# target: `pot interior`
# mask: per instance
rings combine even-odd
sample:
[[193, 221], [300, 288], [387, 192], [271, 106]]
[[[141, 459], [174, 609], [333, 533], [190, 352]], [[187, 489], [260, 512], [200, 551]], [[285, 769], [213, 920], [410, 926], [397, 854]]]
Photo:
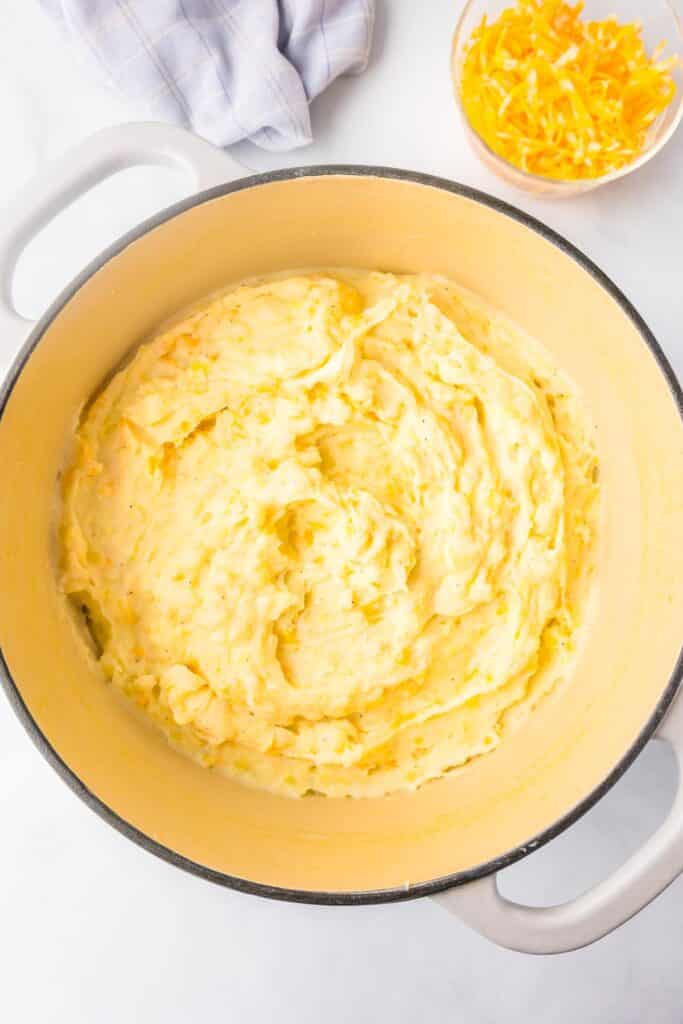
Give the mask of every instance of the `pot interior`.
[[[683, 426], [670, 387], [635, 323], [602, 283], [556, 245], [515, 219], [472, 198], [414, 180], [339, 173], [286, 178], [236, 189], [194, 205], [132, 241], [84, 282], [50, 322], [13, 388], [0, 423], [0, 474], [4, 496], [0, 510], [0, 641], [9, 671], [30, 715], [64, 763], [99, 800], [146, 836], [201, 866], [255, 883], [313, 892], [345, 893], [414, 885], [481, 865], [508, 852], [554, 824], [603, 782], [650, 719], [670, 679], [679, 652], [683, 607]], [[544, 343], [580, 386], [595, 420], [601, 468], [602, 507], [598, 607], [571, 684], [545, 700], [525, 725], [487, 756], [421, 791], [374, 800], [288, 799], [242, 787], [183, 758], [103, 684], [84, 653], [83, 643], [55, 587], [52, 532], [57, 478], [79, 410], [116, 364], [163, 321], [214, 290], [243, 277], [290, 268], [334, 265], [445, 274], [478, 293]]]

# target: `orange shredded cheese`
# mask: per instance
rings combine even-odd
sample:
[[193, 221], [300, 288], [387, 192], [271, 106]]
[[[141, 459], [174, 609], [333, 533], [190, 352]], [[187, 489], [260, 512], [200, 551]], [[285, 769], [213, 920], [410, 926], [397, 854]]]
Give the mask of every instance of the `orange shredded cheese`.
[[583, 2], [572, 5], [562, 0], [518, 0], [517, 5], [504, 10], [493, 22], [484, 17], [467, 44], [460, 80], [461, 101], [471, 125], [492, 150], [523, 171], [555, 179], [596, 178], [633, 161], [646, 147], [649, 129], [673, 98], [677, 87], [670, 72], [679, 58], [661, 59], [664, 43], [648, 56], [639, 23], [621, 23], [613, 16], [601, 21], [582, 21]]

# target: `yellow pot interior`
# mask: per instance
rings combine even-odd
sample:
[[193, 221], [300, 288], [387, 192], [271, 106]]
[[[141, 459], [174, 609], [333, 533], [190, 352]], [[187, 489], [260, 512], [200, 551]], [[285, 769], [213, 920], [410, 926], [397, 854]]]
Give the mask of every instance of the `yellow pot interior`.
[[[412, 885], [471, 868], [502, 855], [555, 823], [604, 780], [649, 720], [670, 678], [680, 649], [683, 617], [683, 425], [668, 383], [632, 320], [602, 284], [561, 249], [515, 219], [470, 198], [418, 182], [360, 175], [324, 175], [278, 180], [234, 191], [192, 207], [136, 239], [89, 278], [54, 318], [20, 374], [0, 422], [0, 578], [0, 643], [14, 682], [36, 724], [63, 761], [97, 798], [143, 834], [202, 866], [258, 883], [307, 891], [350, 892]], [[373, 800], [287, 799], [244, 788], [178, 755], [103, 684], [84, 654], [83, 642], [56, 589], [51, 538], [57, 477], [76, 418], [84, 402], [125, 354], [167, 319], [214, 290], [243, 277], [289, 268], [333, 265], [444, 273], [475, 291], [545, 343], [582, 388], [596, 424], [601, 467], [602, 507], [598, 609], [571, 684], [545, 701], [526, 724], [489, 755], [418, 792]]]

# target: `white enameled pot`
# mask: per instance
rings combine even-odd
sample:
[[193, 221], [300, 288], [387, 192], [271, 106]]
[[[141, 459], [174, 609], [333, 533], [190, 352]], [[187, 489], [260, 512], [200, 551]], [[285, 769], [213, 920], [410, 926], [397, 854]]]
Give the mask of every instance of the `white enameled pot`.
[[[599, 799], [654, 736], [683, 751], [683, 705], [673, 703], [682, 673], [683, 595], [683, 432], [681, 389], [649, 329], [617, 288], [588, 259], [543, 225], [491, 197], [451, 182], [405, 171], [353, 166], [303, 168], [245, 178], [230, 158], [189, 133], [154, 123], [104, 130], [44, 172], [16, 200], [0, 226], [1, 336], [6, 346], [29, 334], [4, 383], [0, 401], [0, 638], [3, 681], [9, 700], [38, 747], [69, 785], [106, 820], [150, 851], [211, 881], [272, 898], [357, 905], [433, 894], [446, 908], [501, 945], [534, 953], [559, 952], [589, 943], [635, 914], [683, 870], [683, 799], [679, 794], [667, 822], [623, 867], [584, 896], [556, 908], [531, 908], [510, 903], [497, 892], [496, 873], [560, 833]], [[544, 702], [525, 727], [463, 771], [411, 793], [370, 800], [290, 800], [242, 787], [183, 758], [129, 711], [99, 679], [68, 621], [55, 581], [50, 548], [55, 487], [66, 444], [81, 406], [128, 350], [174, 313], [231, 281], [276, 269], [333, 265], [444, 273], [479, 293], [545, 343], [583, 389], [595, 420], [601, 468], [602, 503], [598, 611], [570, 685]], [[11, 308], [11, 280], [17, 257], [32, 235], [76, 196], [109, 174], [137, 163], [181, 165], [195, 174], [198, 194], [142, 224], [83, 271], [35, 326], [24, 322]]]

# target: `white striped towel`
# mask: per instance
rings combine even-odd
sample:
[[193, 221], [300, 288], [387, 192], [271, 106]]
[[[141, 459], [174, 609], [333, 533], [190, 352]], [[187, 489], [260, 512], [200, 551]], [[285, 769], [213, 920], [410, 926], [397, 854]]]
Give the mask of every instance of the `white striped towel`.
[[247, 138], [267, 150], [286, 150], [307, 144], [312, 138], [308, 103], [341, 74], [362, 72], [368, 63], [374, 16], [374, 0], [40, 0], [43, 6], [71, 36], [86, 48], [112, 84], [156, 118], [185, 124], [220, 147]]

